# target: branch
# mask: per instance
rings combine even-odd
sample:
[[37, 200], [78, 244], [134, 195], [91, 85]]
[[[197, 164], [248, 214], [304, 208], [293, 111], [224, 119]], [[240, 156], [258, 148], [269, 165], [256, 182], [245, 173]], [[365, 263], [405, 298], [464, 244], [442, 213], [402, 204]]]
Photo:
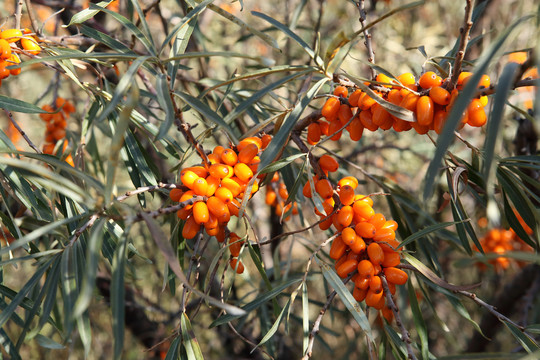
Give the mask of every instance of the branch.
[[[360, 0], [356, 4], [358, 8], [360, 15], [359, 20], [363, 29], [364, 37], [365, 39], [364, 44], [365, 44], [368, 56], [368, 62], [372, 64], [376, 63], [375, 62], [375, 58], [371, 38], [371, 34], [366, 28], [366, 19], [367, 15], [364, 4], [365, 0]], [[377, 74], [374, 68], [370, 67], [372, 79], [375, 79]]]
[[42, 154], [41, 150], [35, 145], [33, 143], [26, 134], [20, 127], [16, 121], [14, 120], [13, 115], [9, 111], [4, 109], [4, 111], [8, 117], [11, 122], [25, 140], [28, 144], [36, 153], [41, 154]]
[[453, 66], [451, 79], [449, 85], [449, 89], [453, 89], [458, 79], [461, 69], [462, 64], [469, 39], [469, 35], [473, 24], [471, 20], [472, 16], [473, 7], [472, 0], [466, 0], [465, 13], [463, 26], [460, 29], [460, 41], [458, 50]]

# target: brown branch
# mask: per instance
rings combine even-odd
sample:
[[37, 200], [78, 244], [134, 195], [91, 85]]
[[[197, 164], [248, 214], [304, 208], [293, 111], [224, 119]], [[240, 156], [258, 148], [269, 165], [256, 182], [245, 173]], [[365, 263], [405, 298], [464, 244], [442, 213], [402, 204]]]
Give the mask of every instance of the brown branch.
[[[373, 49], [370, 32], [366, 28], [366, 22], [367, 14], [365, 10], [365, 0], [360, 0], [355, 4], [358, 8], [360, 15], [359, 20], [361, 25], [364, 30], [363, 31], [365, 40], [364, 43], [366, 47], [368, 58], [368, 63], [375, 64], [375, 57]], [[370, 67], [372, 79], [375, 79], [377, 74], [374, 68]]]
[[453, 65], [452, 74], [449, 85], [449, 89], [453, 89], [458, 79], [461, 69], [462, 64], [469, 39], [470, 31], [473, 25], [472, 20], [472, 15], [473, 7], [472, 0], [466, 0], [465, 13], [463, 26], [460, 29], [460, 41], [458, 51]]
[[25, 1], [25, 5], [27, 9], [28, 16], [33, 30], [36, 34], [41, 35], [39, 32], [39, 27], [36, 20], [34, 16], [33, 8], [31, 0], [23, 0]]
[[15, 29], [20, 29], [21, 23], [22, 9], [23, 5], [23, 1], [21, 0], [15, 0]]
[[382, 283], [384, 293], [386, 297], [387, 303], [393, 313], [396, 320], [396, 324], [400, 330], [402, 336], [402, 340], [405, 344], [407, 351], [409, 359], [413, 360], [417, 359], [412, 349], [410, 336], [408, 330], [404, 326], [401, 319], [398, 307], [389, 288], [387, 280], [385, 275], [382, 273], [378, 276], [380, 276]]

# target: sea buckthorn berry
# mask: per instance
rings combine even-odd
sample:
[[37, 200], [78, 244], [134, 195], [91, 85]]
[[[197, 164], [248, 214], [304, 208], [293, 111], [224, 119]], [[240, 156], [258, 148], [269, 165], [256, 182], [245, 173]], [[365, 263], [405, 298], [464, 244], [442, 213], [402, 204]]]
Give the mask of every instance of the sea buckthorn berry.
[[183, 184], [187, 187], [191, 189], [193, 188], [193, 185], [195, 181], [200, 177], [192, 171], [188, 170], [183, 170], [180, 175], [180, 179]]
[[382, 281], [380, 277], [378, 276], [372, 276], [370, 280], [370, 284], [369, 286], [370, 290], [377, 293], [382, 291], [383, 290], [382, 285]]
[[375, 269], [372, 262], [368, 260], [363, 260], [358, 263], [358, 264], [357, 268], [359, 276], [365, 278], [370, 278], [375, 275]]
[[378, 242], [385, 242], [390, 241], [395, 239], [395, 232], [391, 228], [387, 228], [381, 227], [382, 228], [378, 229], [373, 239]]
[[206, 179], [199, 177], [193, 183], [193, 184], [192, 188], [195, 194], [201, 196], [206, 196], [206, 195], [208, 188], [208, 184], [206, 180]]
[[241, 274], [243, 273], [245, 269], [243, 264], [239, 259], [235, 258], [234, 258], [230, 260], [230, 265], [232, 269], [236, 271], [237, 274]]
[[374, 225], [377, 230], [378, 230], [385, 224], [386, 220], [383, 214], [379, 213], [377, 213], [373, 215], [368, 221]]
[[480, 100], [478, 99], [472, 99], [470, 103], [467, 108], [467, 111], [470, 113], [484, 108]]
[[330, 122], [330, 123], [328, 131], [329, 131], [329, 135], [333, 135], [331, 138], [332, 141], [337, 141], [341, 138], [342, 134], [342, 130], [340, 130], [342, 127], [341, 123], [337, 120]]
[[352, 141], [359, 141], [362, 137], [364, 129], [364, 127], [358, 115], [352, 121], [347, 127], [346, 129], [349, 133]]
[[354, 298], [356, 301], [361, 302], [365, 299], [367, 294], [367, 290], [362, 290], [357, 287], [355, 287], [352, 294]]
[[426, 126], [430, 125], [433, 121], [434, 111], [434, 107], [433, 100], [428, 96], [421, 96], [418, 100], [416, 106], [416, 111], [417, 121], [419, 125]]
[[216, 178], [212, 176], [208, 176], [207, 178], [206, 176], [207, 186], [207, 190], [205, 196], [209, 197], [213, 195], [220, 185], [220, 179]]
[[61, 140], [61, 139], [65, 138], [66, 132], [65, 130], [61, 128], [57, 128], [52, 134], [55, 141]]
[[410, 93], [405, 96], [400, 104], [400, 106], [411, 111], [415, 112], [419, 96], [413, 93]]
[[373, 98], [366, 94], [366, 95], [362, 97], [361, 102], [359, 101], [358, 107], [362, 110], [366, 110], [371, 108], [373, 105], [377, 103]]
[[383, 271], [389, 283], [392, 283], [396, 285], [403, 285], [407, 282], [408, 278], [408, 277], [407, 273], [400, 269], [393, 267], [388, 267], [383, 270]]
[[26, 37], [21, 39], [21, 45], [25, 51], [29, 53], [34, 55], [38, 55], [41, 51], [41, 49], [37, 42], [34, 38], [30, 37]]
[[[215, 236], [216, 235], [218, 231], [219, 223], [217, 219], [213, 214], [209, 213], [209, 217], [207, 222], [205, 223], [204, 224], [206, 232], [211, 236]], [[215, 232], [211, 233], [208, 231], [211, 229], [215, 229]]]
[[429, 71], [425, 73], [419, 78], [419, 84], [422, 88], [427, 89], [434, 87], [439, 86], [442, 84], [442, 79], [433, 72]]
[[340, 200], [343, 205], [352, 205], [354, 201], [355, 194], [354, 193], [354, 189], [352, 186], [348, 185], [344, 185], [339, 187], [339, 196]]
[[342, 86], [337, 86], [334, 91], [333, 93], [335, 96], [342, 97], [346, 98], [348, 95], [348, 91], [346, 87]]
[[[333, 217], [329, 217], [323, 221], [319, 223], [319, 229], [323, 231], [328, 229], [332, 226], [333, 222]], [[324, 218], [325, 216], [323, 215], [322, 217]]]
[[238, 161], [246, 164], [253, 160], [253, 159], [258, 153], [259, 152], [259, 148], [254, 144], [247, 144], [238, 154]]
[[234, 172], [232, 167], [228, 165], [222, 164], [214, 164], [210, 166], [209, 171], [210, 175], [212, 176], [220, 179], [229, 178], [233, 176]]
[[319, 165], [320, 165], [322, 170], [324, 171], [333, 172], [337, 171], [339, 167], [339, 163], [332, 157], [329, 155], [325, 154], [320, 157], [319, 161]]
[[348, 100], [351, 107], [357, 107], [358, 105], [358, 100], [359, 100], [362, 93], [362, 91], [358, 89], [357, 89], [350, 95]]
[[360, 119], [363, 126], [370, 131], [375, 132], [378, 128], [378, 126], [373, 123], [371, 111], [365, 110], [360, 112]]
[[[382, 73], [379, 73], [376, 77], [376, 81], [382, 83], [390, 84], [395, 83], [393, 79], [386, 75]], [[392, 87], [392, 85], [382, 85], [385, 87]]]
[[230, 217], [230, 212], [228, 206], [220, 199], [214, 196], [208, 198], [206, 203], [209, 211], [217, 218], [219, 223], [225, 223], [229, 221]]
[[457, 84], [457, 89], [459, 90], [466, 84], [465, 79], [467, 79], [472, 76], [472, 73], [470, 72], [461, 72], [458, 77]]
[[372, 277], [366, 277], [358, 276], [356, 280], [355, 281], [355, 287], [359, 289], [359, 290], [366, 291], [366, 294], [369, 287], [370, 279]]
[[483, 106], [485, 107], [488, 103], [488, 97], [486, 96], [481, 96], [479, 99], [482, 105]]
[[272, 135], [266, 134], [264, 134], [261, 138], [261, 149], [266, 149], [266, 148], [270, 143], [272, 140]]
[[371, 238], [375, 236], [376, 230], [375, 226], [367, 221], [362, 221], [364, 222], [358, 222], [355, 227], [355, 230], [357, 234], [363, 238]]
[[367, 219], [371, 219], [374, 215], [375, 213], [373, 209], [367, 202], [363, 201], [355, 201], [353, 205], [353, 210], [358, 216], [367, 220]]
[[321, 111], [322, 116], [323, 116], [327, 119], [335, 118], [336, 117], [339, 110], [341, 104], [339, 100], [337, 98], [331, 97], [326, 101]]
[[309, 125], [307, 129], [307, 136], [308, 142], [312, 145], [313, 145], [319, 142], [321, 137], [321, 130], [320, 125], [316, 122], [314, 122]]
[[[16, 65], [20, 63], [21, 62], [20, 59], [17, 54], [14, 53], [13, 52], [7, 61], [7, 63], [10, 65]], [[10, 69], [10, 74], [14, 76], [16, 76], [20, 74], [21, 72], [21, 68], [13, 68], [15, 69]]]
[[435, 132], [440, 135], [443, 129], [447, 116], [447, 112], [443, 110], [436, 110], [434, 114], [434, 118], [433, 123]]
[[302, 193], [306, 198], [311, 198], [312, 196], [311, 190], [311, 186], [309, 181], [307, 181], [303, 188]]
[[380, 242], [378, 243], [381, 247], [385, 253], [389, 253], [394, 252], [399, 248], [401, 244], [398, 240], [394, 238], [395, 239], [389, 239], [383, 242]]
[[450, 103], [450, 99], [451, 97], [450, 92], [443, 88], [439, 86], [435, 87], [430, 88], [429, 96], [433, 101], [435, 103], [444, 106], [448, 105]]
[[393, 121], [390, 115], [386, 110], [385, 108], [378, 104], [374, 104], [372, 108], [372, 119], [374, 124], [378, 126], [382, 129], [385, 130], [389, 129], [388, 124], [392, 125]]
[[338, 183], [339, 186], [342, 187], [347, 185], [353, 187], [351, 188], [356, 189], [358, 185], [358, 181], [355, 177], [351, 176], [347, 176], [339, 180]]
[[367, 250], [368, 255], [371, 262], [375, 265], [380, 265], [384, 259], [384, 253], [382, 249], [379, 245], [379, 244], [373, 242], [373, 243], [369, 244]]
[[192, 213], [191, 209], [181, 208], [183, 209], [178, 210], [177, 213], [177, 217], [183, 220], [186, 220]]
[[399, 253], [395, 252], [385, 252], [384, 255], [384, 259], [381, 265], [386, 268], [390, 267], [394, 267], [400, 264], [401, 259]]
[[337, 274], [342, 278], [346, 278], [348, 274], [352, 272], [356, 269], [358, 262], [353, 259], [349, 259], [345, 261], [336, 269]]
[[349, 246], [352, 244], [353, 244], [357, 237], [355, 232], [353, 228], [347, 227], [345, 227], [342, 232], [341, 236], [342, 240], [345, 244]]
[[240, 203], [234, 199], [232, 201], [226, 204], [226, 205], [229, 210], [229, 212], [230, 214], [238, 217], [239, 213], [240, 205]]
[[391, 103], [397, 105], [399, 105], [401, 102], [403, 98], [399, 89], [393, 89], [388, 93], [388, 97], [387, 100]]
[[8, 42], [4, 39], [0, 39], [0, 58], [5, 59], [9, 59], [12, 53], [11, 48]]
[[226, 204], [232, 201], [234, 197], [233, 193], [226, 187], [219, 187], [216, 191], [215, 193], [215, 197], [219, 198], [221, 200]]
[[243, 148], [249, 144], [255, 144], [259, 149], [262, 148], [262, 142], [261, 138], [255, 137], [249, 137], [244, 139], [243, 139], [239, 142], [237, 146], [237, 150], [238, 152], [242, 151]]
[[[182, 197], [183, 191], [175, 188], [171, 190], [169, 194], [170, 199], [175, 202], [179, 202], [181, 195]], [[54, 144], [50, 144], [48, 145], [53, 145], [53, 149], [54, 148]]]
[[277, 196], [276, 192], [271, 189], [268, 189], [266, 193], [265, 199], [265, 203], [268, 205], [272, 205], [276, 202], [277, 198]]
[[468, 113], [467, 122], [470, 126], [476, 127], [480, 127], [486, 124], [487, 120], [487, 117], [483, 108], [479, 108], [481, 109], [471, 112]]
[[[189, 191], [184, 192], [181, 196], [179, 200], [179, 202], [184, 202], [191, 199], [195, 196], [195, 193], [191, 190], [187, 190]], [[191, 209], [193, 205], [187, 205], [186, 208]]]
[[253, 172], [249, 167], [249, 166], [243, 163], [237, 163], [234, 167], [234, 173], [238, 179], [242, 181], [243, 182], [248, 183], [253, 177]]
[[5, 61], [3, 60], [1, 61], [0, 62], [0, 79], [4, 79], [10, 76], [10, 72], [6, 67], [10, 65]]
[[329, 123], [327, 121], [319, 120], [318, 123], [321, 129], [322, 136], [323, 135], [328, 136], [330, 134], [329, 131]]
[[186, 221], [182, 230], [182, 234], [183, 238], [187, 239], [191, 239], [195, 237], [200, 229], [200, 225], [196, 222], [193, 216], [189, 216], [186, 220]]
[[[346, 205], [341, 208], [337, 214], [338, 223], [345, 227], [349, 226], [352, 223], [354, 215], [352, 207], [348, 205]], [[351, 230], [353, 230], [352, 227]]]
[[232, 256], [234, 257], [238, 257], [240, 253], [241, 249], [243, 245], [243, 241], [241, 241], [239, 236], [234, 233], [231, 233], [229, 237], [228, 244], [229, 242], [229, 250]]
[[411, 73], [406, 73], [399, 75], [397, 78], [405, 87], [410, 88], [415, 85], [416, 81], [416, 80], [413, 74]]
[[221, 161], [225, 164], [230, 166], [234, 166], [238, 161], [238, 157], [235, 151], [229, 148], [228, 148], [223, 151], [223, 152], [221, 156]]
[[352, 252], [358, 254], [362, 253], [366, 248], [366, 246], [365, 242], [360, 236], [356, 236], [355, 241], [349, 246]]
[[382, 227], [383, 228], [388, 228], [394, 230], [392, 231], [396, 231], [398, 227], [398, 225], [396, 221], [392, 220], [387, 220]]
[[222, 155], [222, 154], [225, 149], [223, 146], [222, 146], [219, 145], [214, 148], [212, 153], [216, 155], [220, 160]]
[[375, 292], [370, 289], [367, 293], [365, 300], [366, 305], [374, 308], [378, 310], [382, 309], [384, 305], [384, 296], [383, 291]]
[[315, 188], [318, 194], [324, 199], [328, 199], [332, 197], [333, 195], [333, 189], [332, 185], [328, 179], [320, 179], [322, 180], [318, 180], [315, 184]]
[[338, 118], [340, 122], [341, 126], [342, 126], [346, 125], [353, 116], [352, 110], [351, 110], [350, 106], [346, 104], [342, 104], [338, 112]]
[[197, 224], [201, 224], [206, 223], [209, 219], [209, 211], [206, 203], [202, 201], [197, 201], [193, 206], [193, 217], [195, 221]]
[[5, 39], [8, 43], [13, 43], [19, 41], [22, 36], [23, 35], [21, 30], [17, 29], [8, 29], [6, 30], [5, 30], [0, 33], [0, 37], [1, 39]]
[[333, 240], [329, 253], [330, 258], [337, 260], [342, 257], [345, 253], [347, 246], [343, 241], [342, 236], [339, 236]]

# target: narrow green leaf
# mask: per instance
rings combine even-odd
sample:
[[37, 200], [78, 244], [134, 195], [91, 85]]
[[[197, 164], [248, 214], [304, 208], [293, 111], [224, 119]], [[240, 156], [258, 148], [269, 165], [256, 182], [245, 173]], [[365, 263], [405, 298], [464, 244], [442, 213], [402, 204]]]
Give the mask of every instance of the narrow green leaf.
[[515, 338], [528, 353], [532, 353], [540, 350], [539, 344], [531, 337], [527, 334], [523, 332], [518, 328], [514, 325], [506, 321], [502, 321], [503, 323], [510, 331]]
[[425, 323], [422, 312], [419, 306], [416, 293], [411, 281], [408, 281], [408, 289], [409, 301], [415, 325], [416, 330], [420, 339], [421, 350], [423, 359], [429, 359], [429, 351], [428, 334], [428, 330]]
[[98, 8], [89, 7], [73, 15], [68, 25], [64, 25], [63, 27], [68, 27], [75, 24], [80, 24], [88, 20], [93, 17], [101, 10], [100, 8], [105, 8], [105, 7], [109, 5], [113, 0], [108, 0], [110, 1], [102, 1], [96, 4], [95, 4]]
[[329, 79], [325, 77], [317, 82], [300, 100], [295, 106], [294, 108], [284, 121], [279, 130], [261, 156], [261, 160], [258, 168], [263, 169], [273, 162], [282, 149], [286, 144], [289, 138], [291, 132], [298, 120], [313, 98], [318, 92], [320, 89]]
[[156, 141], [161, 139], [168, 132], [170, 128], [173, 124], [175, 116], [174, 108], [169, 90], [169, 86], [167, 80], [167, 76], [164, 74], [159, 74], [156, 80], [157, 99], [161, 107], [165, 112], [166, 116], [164, 121], [159, 128], [159, 131], [155, 139]]
[[12, 98], [0, 94], [0, 108], [2, 108], [9, 111], [25, 113], [46, 113], [48, 112], [35, 105], [24, 101]]
[[[179, 31], [176, 32], [176, 37], [175, 37], [169, 53], [169, 57], [173, 57], [178, 56], [184, 54], [185, 50], [186, 50], [193, 32], [197, 24], [197, 20], [188, 22], [187, 26], [182, 26]], [[176, 60], [168, 63], [167, 66], [167, 74], [170, 79], [170, 89], [174, 89], [177, 76], [177, 72], [180, 67], [180, 61]], [[161, 53], [166, 44], [164, 43], [160, 52]]]
[[219, 115], [206, 104], [200, 100], [186, 93], [180, 92], [175, 92], [174, 95], [178, 96], [183, 100], [191, 107], [201, 113], [201, 115], [212, 122], [217, 125], [221, 128], [226, 131], [233, 141], [237, 142], [237, 137], [232, 130], [228, 124], [228, 122]]
[[85, 275], [81, 290], [74, 307], [73, 314], [75, 318], [81, 317], [88, 307], [93, 297], [93, 293], [95, 288], [98, 263], [100, 258], [101, 248], [103, 241], [103, 228], [107, 220], [104, 218], [100, 218], [92, 227], [88, 243], [86, 258], [86, 265], [84, 275]]
[[164, 360], [175, 360], [179, 359], [180, 353], [179, 355], [180, 347], [180, 342], [182, 338], [181, 337], [177, 337], [172, 341], [171, 345], [168, 350], [166, 356]]
[[431, 233], [436, 232], [447, 227], [468, 221], [471, 221], [467, 219], [466, 220], [460, 221], [449, 222], [439, 223], [428, 226], [421, 230], [416, 232], [404, 239], [399, 248], [402, 248], [411, 243]]
[[144, 30], [144, 33], [143, 33], [145, 37], [151, 45], [152, 46], [153, 54], [157, 54], [156, 51], [154, 44], [155, 43], [152, 37], [152, 33], [151, 32], [148, 24], [146, 20], [146, 14], [141, 8], [138, 0], [131, 0], [130, 2], [136, 11], [141, 25], [142, 25], [142, 29]]
[[303, 353], [305, 356], [309, 341], [309, 332], [310, 334], [309, 325], [309, 300], [308, 295], [307, 284], [305, 281], [302, 285], [302, 314], [303, 336]]
[[290, 297], [286, 304], [281, 311], [272, 326], [257, 345], [252, 351], [254, 350], [268, 341], [277, 331], [285, 314], [287, 313], [291, 304], [291, 300]]
[[42, 347], [53, 350], [65, 349], [65, 346], [53, 340], [52, 339], [40, 334], [36, 334], [36, 340], [38, 344]]
[[295, 160], [302, 157], [307, 157], [307, 155], [303, 153], [299, 153], [299, 154], [292, 155], [285, 158], [279, 160], [268, 165], [260, 170], [259, 171], [260, 174], [271, 173], [276, 171], [288, 165], [294, 161]]
[[192, 360], [202, 360], [203, 356], [198, 342], [192, 329], [190, 321], [185, 312], [183, 312], [181, 316], [181, 332], [183, 341], [182, 343], [186, 351], [187, 355], [187, 359]]
[[363, 310], [358, 303], [353, 297], [350, 291], [347, 289], [342, 280], [330, 266], [320, 261], [316, 258], [317, 261], [321, 267], [322, 272], [325, 278], [334, 289], [348, 310], [364, 332], [369, 340], [372, 342], [374, 341], [369, 322]]
[[268, 22], [284, 33], [286, 35], [298, 43], [304, 50], [315, 62], [320, 68], [324, 65], [324, 61], [320, 57], [319, 55], [314, 52], [308, 44], [295, 33], [286, 25], [265, 14], [255, 11], [250, 12], [255, 16], [256, 16]]

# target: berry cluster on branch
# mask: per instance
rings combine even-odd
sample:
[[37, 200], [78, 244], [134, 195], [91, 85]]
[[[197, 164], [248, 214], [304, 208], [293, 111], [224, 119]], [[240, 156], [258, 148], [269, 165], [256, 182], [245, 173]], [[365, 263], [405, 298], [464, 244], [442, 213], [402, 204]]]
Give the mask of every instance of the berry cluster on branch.
[[22, 31], [19, 29], [7, 29], [3, 30], [0, 30], [0, 86], [1, 84], [1, 80], [5, 79], [11, 75], [15, 76], [21, 74], [21, 68], [8, 69], [7, 67], [19, 64], [21, 61], [17, 53], [24, 53], [32, 55], [36, 55], [40, 53], [41, 49], [36, 38], [32, 36], [30, 30], [26, 29]]
[[[75, 107], [71, 102], [58, 96], [53, 104], [47, 104], [42, 107], [42, 109], [48, 112], [39, 115], [42, 120], [46, 122], [45, 139], [45, 143], [43, 146], [43, 152], [46, 154], [56, 154], [55, 149], [58, 143], [61, 142], [62, 149], [59, 155], [62, 155], [68, 146], [68, 142], [65, 138], [66, 134], [67, 121], [72, 113], [75, 112]], [[72, 166], [75, 166], [71, 154], [68, 154], [65, 161]]]

